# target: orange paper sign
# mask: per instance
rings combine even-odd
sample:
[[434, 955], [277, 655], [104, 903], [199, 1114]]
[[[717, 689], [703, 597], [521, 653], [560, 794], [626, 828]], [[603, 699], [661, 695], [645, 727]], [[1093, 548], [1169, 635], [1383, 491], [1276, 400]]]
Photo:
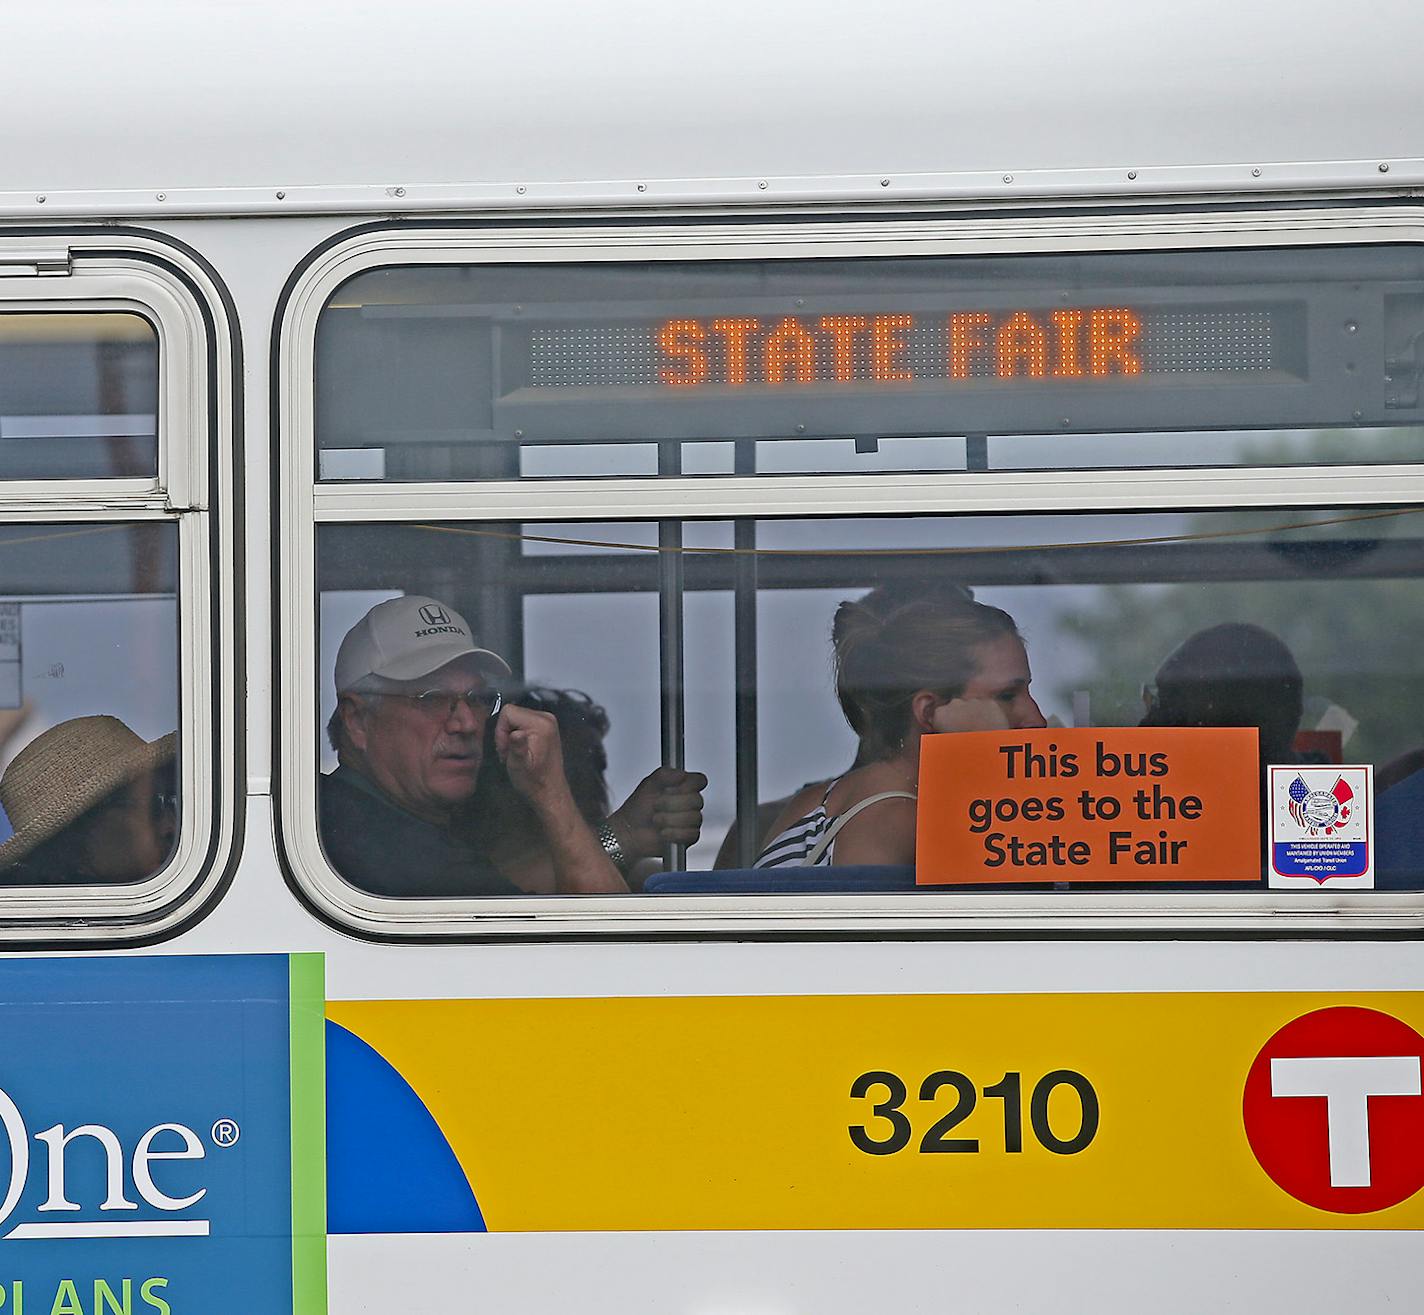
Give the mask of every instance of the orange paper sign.
[[1150, 728], [970, 732], [926, 736], [921, 742], [916, 878], [918, 884], [1125, 883], [1259, 882], [1261, 878], [1260, 787], [1256, 728]]

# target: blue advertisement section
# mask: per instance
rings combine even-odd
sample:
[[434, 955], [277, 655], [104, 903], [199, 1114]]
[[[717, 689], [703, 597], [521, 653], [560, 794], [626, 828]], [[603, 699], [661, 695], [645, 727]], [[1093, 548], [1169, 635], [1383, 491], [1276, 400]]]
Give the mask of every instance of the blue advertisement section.
[[0, 1305], [2, 1315], [252, 1315], [292, 1311], [292, 1159], [289, 960], [286, 956], [0, 960]]
[[1358, 875], [1366, 870], [1368, 849], [1367, 842], [1319, 839], [1278, 842], [1273, 845], [1275, 871], [1283, 875], [1310, 877], [1322, 881], [1333, 877]]

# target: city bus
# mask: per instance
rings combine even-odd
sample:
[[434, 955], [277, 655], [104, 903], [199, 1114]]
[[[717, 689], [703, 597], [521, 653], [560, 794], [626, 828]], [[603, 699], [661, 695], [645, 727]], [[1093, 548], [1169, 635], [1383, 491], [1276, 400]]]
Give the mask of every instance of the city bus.
[[[0, 205], [0, 737], [0, 1315], [442, 1311], [835, 1315], [866, 1311], [1383, 1311], [1424, 1287], [1424, 894], [1424, 332], [1424, 15], [1412, 4], [992, 7], [949, 4], [491, 5], [56, 3], [11, 11]], [[339, 827], [323, 801], [381, 716], [459, 721], [466, 793], [438, 826], [406, 811], [400, 836], [469, 856], [518, 810], [467, 807], [537, 700], [565, 714], [561, 771], [590, 781], [572, 845], [602, 844], [627, 891], [509, 880], [465, 889], [384, 826], [400, 801], [373, 776]], [[935, 721], [970, 685], [884, 674], [926, 700], [920, 761], [837, 864], [756, 866], [803, 796], [831, 803], [845, 775], [906, 750], [905, 731], [876, 748], [848, 681], [838, 615], [872, 619], [883, 604], [997, 618], [1019, 714], [967, 728]], [[382, 604], [486, 664], [474, 688], [359, 685], [343, 676]], [[705, 776], [700, 831], [627, 854], [613, 825], [658, 770]], [[121, 871], [119, 839], [54, 848], [112, 808], [132, 809], [159, 859]], [[1172, 712], [1186, 670], [1212, 709]], [[887, 862], [891, 816], [919, 848]], [[335, 856], [354, 849], [391, 878], [370, 880]], [[500, 842], [555, 845], [536, 820]]]

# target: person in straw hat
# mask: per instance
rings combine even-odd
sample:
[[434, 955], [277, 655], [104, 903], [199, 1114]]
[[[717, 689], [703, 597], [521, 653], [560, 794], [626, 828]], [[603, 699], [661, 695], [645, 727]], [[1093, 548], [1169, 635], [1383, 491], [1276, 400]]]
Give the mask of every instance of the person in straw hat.
[[0, 882], [9, 885], [116, 883], [138, 881], [161, 869], [172, 851], [177, 822], [173, 786], [176, 732], [148, 743], [116, 717], [99, 715], [74, 719], [50, 728], [21, 750], [0, 778], [0, 802], [15, 832], [0, 848]]

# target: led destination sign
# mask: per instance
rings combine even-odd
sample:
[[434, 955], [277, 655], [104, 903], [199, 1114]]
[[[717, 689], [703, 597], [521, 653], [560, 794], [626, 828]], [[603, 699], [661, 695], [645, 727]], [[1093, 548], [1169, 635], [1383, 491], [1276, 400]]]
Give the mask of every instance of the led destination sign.
[[[789, 383], [913, 382], [915, 377], [916, 316], [903, 313], [871, 315], [823, 315], [809, 322], [793, 315], [770, 321], [752, 317], [671, 320], [658, 327], [654, 338], [666, 363], [660, 372], [660, 382], [677, 388], [715, 382], [741, 386], [753, 381], [774, 385]], [[978, 377], [1076, 378], [1142, 374], [1142, 316], [1129, 308], [1060, 309], [1046, 313], [969, 311], [951, 313], [935, 333], [918, 335], [942, 338], [943, 359], [918, 362], [934, 369], [934, 377], [962, 380]]]
[[[467, 469], [466, 479], [561, 468], [562, 455], [522, 456], [536, 447], [662, 444], [656, 453], [613, 450], [583, 457], [590, 473], [698, 473], [765, 473], [787, 466], [905, 468], [956, 463], [1001, 468], [1005, 462], [1113, 464], [1161, 459], [1211, 465], [1241, 444], [1208, 436], [1256, 431], [1389, 428], [1424, 418], [1424, 245], [853, 256], [754, 255], [738, 246], [710, 260], [684, 259], [672, 243], [648, 259], [546, 260], [372, 269], [349, 280], [322, 313], [315, 360], [317, 443], [321, 450], [385, 449], [389, 478], [409, 461], [413, 478]], [[1034, 448], [998, 443], [986, 454], [980, 438], [1032, 439]], [[673, 443], [738, 443], [741, 447], [674, 451]], [[1136, 436], [1183, 434], [1179, 450]], [[1379, 451], [1376, 437], [1360, 437], [1360, 456]], [[445, 454], [425, 464], [413, 455], [427, 446]], [[795, 445], [824, 439], [821, 454]]]
[[1056, 308], [1014, 307], [936, 311], [828, 312], [772, 315], [732, 314], [676, 317], [643, 324], [604, 323], [533, 327], [530, 337], [530, 387], [648, 388], [692, 392], [702, 389], [790, 389], [820, 386], [894, 386], [918, 383], [977, 385], [1041, 380], [1047, 383], [1185, 381], [1207, 375], [1261, 375], [1282, 369], [1282, 306], [1193, 307], [1092, 305]]

